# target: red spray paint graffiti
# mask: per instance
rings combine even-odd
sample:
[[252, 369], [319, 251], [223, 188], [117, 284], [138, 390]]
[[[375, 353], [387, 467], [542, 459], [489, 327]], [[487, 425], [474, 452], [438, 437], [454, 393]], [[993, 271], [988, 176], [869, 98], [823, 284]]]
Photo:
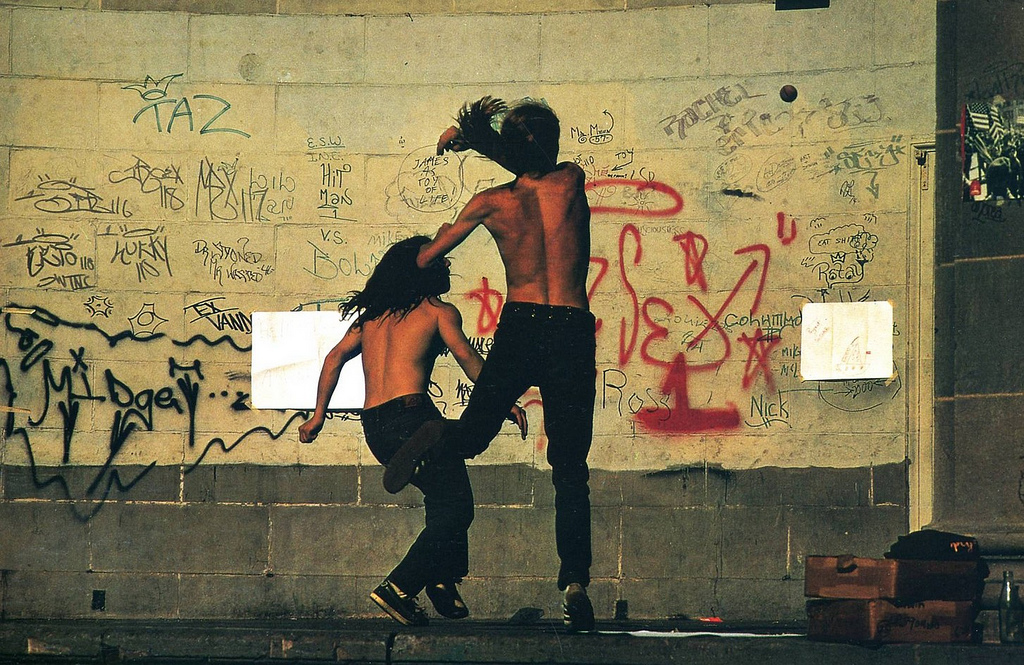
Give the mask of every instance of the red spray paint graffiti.
[[[640, 266], [643, 258], [642, 234], [634, 224], [625, 224], [620, 233], [618, 247], [619, 273], [621, 284], [630, 301], [632, 315], [620, 319], [618, 365], [624, 366], [631, 361], [640, 336], [641, 319], [649, 331], [640, 343], [640, 359], [647, 365], [667, 368], [661, 388], [667, 399], [657, 407], [642, 409], [634, 417], [642, 427], [651, 432], [685, 434], [739, 428], [741, 420], [737, 407], [730, 401], [723, 407], [695, 407], [690, 404], [689, 379], [694, 373], [717, 372], [731, 355], [731, 341], [720, 321], [751, 276], [760, 269], [760, 273], [749, 312], [752, 316], [758, 312], [765, 289], [771, 254], [770, 248], [764, 244], [755, 244], [735, 250], [734, 255], [756, 254], [714, 314], [693, 294], [686, 298], [707, 320], [702, 330], [687, 343], [686, 351], [697, 350], [708, 333], [715, 331], [722, 341], [721, 357], [708, 362], [690, 365], [685, 352], [676, 353], [672, 360], [659, 359], [654, 352], [655, 345], [669, 338], [670, 330], [657, 321], [670, 319], [676, 310], [667, 300], [657, 297], [640, 298], [630, 279], [627, 268]], [[760, 373], [770, 389], [774, 387], [769, 355], [782, 338], [773, 338], [758, 328], [752, 338], [743, 332], [737, 339], [749, 348], [741, 384], [748, 390]], [[667, 194], [674, 202], [672, 206], [655, 209], [646, 208], [592, 206], [593, 213], [614, 213], [656, 217], [674, 214], [682, 209], [683, 200], [673, 188], [655, 182], [611, 180], [588, 182], [587, 189], [626, 185]], [[690, 231], [672, 236], [684, 254], [686, 284], [707, 293], [708, 283], [703, 264], [710, 245], [704, 236]], [[776, 233], [783, 246], [790, 245], [797, 235], [795, 219], [789, 218], [788, 230], [785, 213], [778, 213]], [[590, 262], [599, 268], [588, 290], [589, 301], [608, 272], [610, 262], [602, 257], [590, 257]], [[488, 288], [485, 280], [484, 288], [475, 292], [481, 300]], [[629, 241], [633, 244], [631, 253], [628, 247]]]
[[620, 275], [623, 285], [630, 297], [632, 304], [632, 323], [629, 344], [625, 343], [627, 320], [621, 318], [620, 325], [619, 352], [619, 363], [622, 367], [630, 360], [637, 340], [640, 308], [637, 294], [626, 275], [625, 244], [627, 236], [632, 236], [636, 244], [632, 261], [634, 266], [638, 266], [642, 258], [642, 247], [640, 231], [632, 224], [627, 224], [623, 228], [619, 238], [619, 255]]
[[678, 242], [684, 253], [685, 259], [685, 276], [687, 285], [697, 284], [703, 292], [707, 292], [707, 283], [703, 268], [703, 262], [708, 250], [708, 242], [704, 236], [687, 231], [687, 233], [674, 236], [673, 241]]
[[478, 300], [481, 305], [477, 320], [477, 334], [482, 335], [492, 334], [496, 329], [504, 301], [502, 293], [490, 287], [487, 277], [483, 277], [481, 287], [467, 293], [466, 298], [473, 300]]
[[789, 231], [786, 230], [786, 216], [784, 212], [777, 212], [777, 236], [780, 240], [782, 245], [786, 246], [790, 245], [797, 235], [796, 218], [789, 217]]
[[770, 367], [770, 354], [773, 348], [781, 342], [781, 338], [765, 335], [759, 326], [752, 339], [744, 333], [737, 339], [748, 346], [749, 351], [745, 366], [742, 384], [745, 389], [750, 388], [758, 373], [763, 374], [769, 391], [774, 390], [774, 382]]
[[[718, 327], [719, 320], [725, 312], [747, 279], [758, 267], [760, 262], [756, 259], [752, 259], [751, 263], [742, 275], [715, 315], [711, 315], [701, 302], [692, 296], [688, 296], [689, 300], [695, 304], [708, 319], [708, 323], [702, 331], [688, 344], [688, 349], [693, 349], [713, 327]], [[753, 314], [757, 312], [765, 286], [770, 258], [770, 250], [766, 245], [758, 244], [736, 250], [734, 254], [738, 255], [758, 251], [764, 253], [763, 266], [759, 283], [750, 312]]]
[[691, 406], [688, 389], [688, 372], [708, 370], [708, 366], [689, 367], [684, 353], [679, 353], [671, 364], [662, 387], [662, 393], [674, 396], [674, 408], [643, 410], [636, 414], [636, 419], [646, 429], [653, 432], [694, 433], [737, 428], [741, 422], [738, 410], [734, 404], [717, 408], [695, 408]]
[[[619, 362], [622, 367], [630, 361], [639, 336], [641, 318], [648, 331], [640, 345], [640, 358], [645, 364], [668, 368], [661, 391], [674, 400], [674, 405], [645, 409], [637, 413], [636, 419], [648, 431], [681, 434], [735, 428], [740, 426], [740, 417], [736, 406], [694, 408], [690, 403], [688, 381], [693, 372], [717, 372], [731, 355], [731, 342], [720, 321], [746, 283], [756, 272], [760, 272], [750, 311], [752, 315], [758, 311], [765, 287], [770, 261], [770, 250], [766, 245], [756, 244], [735, 250], [734, 255], [764, 254], [752, 259], [714, 315], [695, 295], [687, 295], [688, 300], [707, 320], [705, 326], [687, 345], [688, 352], [698, 348], [709, 332], [715, 331], [723, 343], [721, 358], [692, 366], [688, 361], [685, 352], [676, 354], [672, 360], [659, 359], [653, 352], [654, 345], [669, 338], [670, 330], [657, 320], [669, 320], [674, 313], [674, 307], [665, 299], [654, 297], [640, 299], [627, 274], [627, 262], [640, 266], [643, 255], [641, 236], [635, 225], [628, 224], [623, 227], [619, 240], [620, 279], [632, 303], [633, 320], [621, 319], [619, 341]], [[772, 386], [769, 362], [770, 351], [780, 340], [767, 340], [760, 329], [752, 341], [745, 333], [738, 339], [748, 345], [749, 351], [743, 382], [744, 389], [749, 387], [760, 372]], [[693, 268], [694, 284], [698, 275], [703, 279], [702, 260], [707, 251], [707, 242], [694, 233], [674, 236], [685, 254], [689, 251], [688, 265]], [[626, 245], [629, 238], [636, 244], [631, 256], [627, 257]]]

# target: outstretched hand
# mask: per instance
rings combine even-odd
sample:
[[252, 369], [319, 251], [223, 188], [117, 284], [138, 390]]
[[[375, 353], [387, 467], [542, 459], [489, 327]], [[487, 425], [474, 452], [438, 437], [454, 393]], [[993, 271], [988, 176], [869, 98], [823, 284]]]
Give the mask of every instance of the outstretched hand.
[[299, 427], [299, 434], [300, 442], [305, 443], [310, 443], [314, 441], [322, 429], [324, 424], [324, 419], [314, 416], [308, 420]]
[[507, 419], [514, 423], [519, 429], [523, 440], [527, 439], [528, 428], [528, 424], [526, 412], [520, 405], [514, 405]]
[[447, 150], [457, 152], [466, 150], [468, 146], [463, 141], [459, 127], [451, 126], [442, 133], [437, 144], [437, 155], [441, 155]]

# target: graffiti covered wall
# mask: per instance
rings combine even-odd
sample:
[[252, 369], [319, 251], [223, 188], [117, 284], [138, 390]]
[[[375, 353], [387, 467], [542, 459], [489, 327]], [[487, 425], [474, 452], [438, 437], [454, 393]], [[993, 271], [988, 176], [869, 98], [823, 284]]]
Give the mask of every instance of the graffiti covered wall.
[[[926, 19], [909, 43], [873, 3], [834, 3], [829, 11], [773, 12], [771, 5], [725, 5], [625, 11], [505, 15], [233, 16], [0, 8], [0, 28], [11, 44], [0, 79], [0, 284], [3, 288], [4, 504], [9, 512], [53, 510], [88, 542], [89, 562], [53, 555], [35, 564], [7, 551], [12, 589], [50, 571], [144, 574], [184, 596], [184, 585], [266, 584], [267, 575], [327, 575], [344, 585], [378, 574], [372, 563], [311, 564], [265, 530], [307, 538], [317, 506], [329, 505], [372, 530], [395, 519], [414, 530], [418, 511], [359, 512], [388, 502], [354, 416], [338, 413], [314, 445], [297, 443], [303, 412], [253, 410], [249, 393], [253, 311], [334, 310], [349, 291], [360, 288], [390, 243], [449, 223], [474, 192], [509, 179], [499, 168], [471, 153], [435, 155], [434, 143], [461, 104], [484, 95], [544, 98], [562, 118], [561, 158], [583, 167], [594, 221], [589, 294], [599, 324], [597, 410], [592, 466], [600, 477], [616, 479], [692, 469], [751, 474], [766, 469], [862, 470], [904, 464], [908, 442], [908, 275], [913, 147], [934, 132], [934, 41], [926, 23], [935, 10], [907, 0], [892, 11]], [[808, 383], [799, 378], [801, 309], [805, 303], [890, 300], [895, 306], [893, 379]], [[472, 342], [486, 355], [503, 302], [504, 274], [494, 246], [481, 229], [452, 254], [453, 291]], [[523, 396], [533, 429], [526, 445], [508, 430], [474, 463], [475, 479], [546, 471], [542, 397], [535, 389]], [[205, 547], [201, 556], [170, 555], [154, 569], [129, 563], [163, 540], [124, 544], [118, 530], [179, 508], [173, 533], [200, 524]], [[453, 361], [445, 358], [433, 375], [432, 394], [447, 416], [458, 416], [472, 388]], [[249, 591], [261, 600], [202, 610], [210, 614], [327, 612], [317, 599], [291, 604]], [[599, 572], [607, 598], [622, 596], [621, 580], [679, 576], [636, 571], [613, 546]], [[492, 498], [494, 517], [548, 525], [550, 513], [524, 514], [521, 507], [539, 505], [532, 483], [526, 496]], [[214, 506], [233, 512], [240, 534], [219, 545], [203, 515]], [[532, 574], [531, 565], [506, 554], [483, 578]], [[612, 543], [631, 539], [612, 512], [597, 513]], [[178, 604], [153, 601], [122, 614], [187, 613]], [[703, 585], [726, 574], [720, 566], [681, 576]], [[751, 44], [752, 24], [781, 37]], [[779, 97], [785, 83], [799, 91], [792, 102]], [[792, 527], [775, 523], [781, 538], [792, 540]], [[787, 553], [784, 576], [801, 563]], [[646, 613], [672, 613], [657, 600]], [[639, 507], [623, 499], [616, 512]]]

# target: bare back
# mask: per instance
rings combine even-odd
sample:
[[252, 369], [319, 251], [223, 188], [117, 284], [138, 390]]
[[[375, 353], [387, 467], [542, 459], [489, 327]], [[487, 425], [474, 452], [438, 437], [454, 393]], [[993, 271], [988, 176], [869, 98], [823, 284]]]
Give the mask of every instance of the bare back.
[[437, 356], [443, 346], [439, 337], [438, 322], [439, 311], [444, 305], [432, 299], [428, 299], [401, 318], [397, 316], [388, 316], [366, 322], [361, 329], [362, 360], [365, 382], [364, 408], [369, 408], [403, 395], [427, 392], [430, 376]]
[[539, 175], [525, 174], [510, 183], [478, 193], [490, 211], [483, 223], [494, 238], [506, 270], [507, 299], [511, 301], [570, 306], [589, 310], [587, 298], [587, 277], [590, 255], [590, 212], [584, 189], [585, 175], [575, 164], [562, 163], [553, 171]]

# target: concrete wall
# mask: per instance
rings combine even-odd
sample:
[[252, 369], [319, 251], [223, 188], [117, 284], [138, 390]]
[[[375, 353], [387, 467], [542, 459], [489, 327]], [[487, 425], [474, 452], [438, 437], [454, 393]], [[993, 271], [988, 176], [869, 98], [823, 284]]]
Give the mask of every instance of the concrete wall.
[[[911, 190], [919, 182], [913, 147], [935, 139], [935, 3], [836, 0], [828, 10], [775, 11], [770, 3], [726, 3], [644, 8], [527, 3], [514, 13], [472, 3], [384, 3], [384, 8], [243, 3], [217, 16], [203, 3], [124, 7], [0, 7], [0, 283], [4, 304], [1, 377], [8, 409], [0, 469], [2, 615], [175, 617], [326, 616], [374, 613], [366, 594], [401, 556], [422, 521], [415, 491], [388, 496], [356, 422], [337, 417], [312, 446], [296, 441], [301, 412], [250, 409], [251, 312], [330, 308], [364, 281], [389, 242], [448, 222], [474, 191], [506, 176], [471, 153], [432, 160], [432, 146], [461, 103], [484, 95], [545, 98], [563, 119], [562, 157], [585, 167], [593, 215], [592, 306], [599, 319], [596, 435], [592, 454], [595, 558], [593, 594], [601, 618], [626, 599], [632, 617], [800, 618], [804, 556], [838, 551], [878, 557], [908, 526], [908, 448], [919, 424], [908, 416], [919, 392], [912, 361], [920, 343], [914, 248], [921, 240]], [[508, 431], [470, 468], [479, 506], [471, 535], [471, 574], [463, 590], [477, 617], [503, 617], [528, 604], [557, 616], [551, 489], [536, 390], [526, 396], [534, 433], [525, 444]], [[894, 304], [895, 381], [806, 382], [799, 380], [801, 307], [806, 302], [889, 300]], [[495, 246], [480, 231], [454, 253], [452, 300], [485, 350], [504, 285]], [[448, 361], [435, 372], [436, 398], [450, 416], [461, 412], [467, 389], [458, 368]], [[784, 83], [800, 91], [792, 104], [779, 98]]]
[[1024, 17], [1024, 8], [1016, 2], [940, 3], [941, 69], [951, 73], [940, 89], [940, 167], [943, 186], [937, 217], [940, 241], [937, 245], [936, 295], [945, 306], [938, 312], [941, 344], [937, 356], [937, 423], [941, 496], [937, 502], [939, 524], [949, 529], [972, 529], [988, 552], [1014, 560], [1019, 575], [1024, 548], [1024, 500], [1019, 419], [1022, 385], [1020, 354], [1015, 335], [1021, 315], [1017, 287], [1024, 264], [1021, 259], [1021, 232], [1024, 216], [1019, 200], [965, 201], [963, 168], [958, 129], [965, 104], [1020, 104], [1024, 94], [1020, 53], [1024, 38], [1016, 28]]

